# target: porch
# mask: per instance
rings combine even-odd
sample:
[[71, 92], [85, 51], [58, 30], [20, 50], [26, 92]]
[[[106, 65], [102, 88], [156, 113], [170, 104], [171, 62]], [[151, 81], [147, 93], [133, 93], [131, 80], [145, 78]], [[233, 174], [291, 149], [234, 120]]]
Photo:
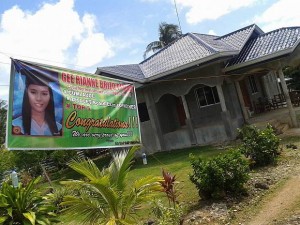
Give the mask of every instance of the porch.
[[[253, 116], [246, 120], [246, 123], [253, 125], [254, 125], [259, 128], [264, 128], [268, 123], [275, 127], [278, 132], [278, 134], [283, 133], [284, 133], [292, 127], [292, 123], [291, 118], [289, 114], [289, 110], [285, 105], [285, 107], [269, 111], [266, 111], [262, 113], [258, 114], [254, 114]], [[296, 116], [298, 124], [300, 123], [300, 106], [296, 106], [298, 107], [293, 107], [296, 114]], [[295, 128], [293, 129], [298, 129], [300, 132], [300, 128]]]

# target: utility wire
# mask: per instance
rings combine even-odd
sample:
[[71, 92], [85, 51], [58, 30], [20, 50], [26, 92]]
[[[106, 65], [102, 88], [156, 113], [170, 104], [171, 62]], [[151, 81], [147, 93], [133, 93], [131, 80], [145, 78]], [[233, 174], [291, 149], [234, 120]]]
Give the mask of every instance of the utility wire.
[[[48, 62], [57, 63], [63, 65], [67, 65], [76, 67], [81, 68], [87, 68], [87, 66], [76, 65], [74, 64], [64, 63], [52, 60], [50, 60], [34, 57], [27, 56], [21, 55], [10, 53], [8, 53], [0, 51], [0, 54], [2, 54], [10, 58], [13, 58], [12, 55], [17, 55], [15, 56], [23, 57], [27, 58], [40, 60]], [[5, 64], [9, 64], [11, 63], [6, 63], [2, 62], [1, 63]]]
[[174, 0], [174, 3], [177, 17], [179, 26], [181, 32], [182, 34], [182, 30], [180, 21], [177, 8], [176, 0]]

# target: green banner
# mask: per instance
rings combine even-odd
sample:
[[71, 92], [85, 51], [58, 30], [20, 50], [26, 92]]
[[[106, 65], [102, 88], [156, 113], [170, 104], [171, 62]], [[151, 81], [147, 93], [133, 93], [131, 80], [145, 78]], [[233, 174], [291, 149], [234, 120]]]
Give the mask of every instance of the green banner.
[[122, 81], [76, 71], [12, 59], [9, 105], [6, 144], [8, 149], [12, 150], [39, 149], [78, 149], [99, 148], [122, 147], [136, 145], [141, 143], [140, 130], [135, 91], [133, 84]]

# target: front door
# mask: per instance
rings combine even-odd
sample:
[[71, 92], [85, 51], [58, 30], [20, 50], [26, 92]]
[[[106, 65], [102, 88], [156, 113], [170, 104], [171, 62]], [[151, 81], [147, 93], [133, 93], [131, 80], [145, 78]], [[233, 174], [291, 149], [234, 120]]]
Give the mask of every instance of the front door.
[[250, 97], [248, 91], [247, 86], [245, 80], [240, 81], [239, 83], [243, 97], [244, 103], [245, 103], [245, 107], [247, 107], [251, 110], [253, 110]]

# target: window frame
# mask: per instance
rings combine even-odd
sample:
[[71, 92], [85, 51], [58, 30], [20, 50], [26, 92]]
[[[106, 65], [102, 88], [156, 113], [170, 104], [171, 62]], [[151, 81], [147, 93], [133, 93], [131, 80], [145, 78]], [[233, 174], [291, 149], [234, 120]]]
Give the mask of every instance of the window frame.
[[248, 76], [249, 83], [250, 85], [251, 93], [254, 94], [258, 93], [258, 89], [256, 80], [254, 76], [253, 75], [249, 75], [251, 76]]
[[[218, 92], [216, 86], [211, 87], [209, 86], [204, 86], [196, 88], [195, 88], [194, 92], [196, 99], [198, 107], [198, 108], [202, 108], [207, 107], [218, 104], [220, 104], [220, 99], [218, 95]], [[209, 104], [207, 99], [208, 99], [207, 93], [205, 92], [204, 88], [210, 88], [210, 93], [212, 94], [213, 102], [214, 103]], [[199, 96], [198, 92], [199, 94], [200, 89], [202, 89], [202, 92], [205, 99], [206, 103], [205, 105], [201, 105]], [[217, 96], [214, 95], [217, 94]], [[209, 97], [211, 97], [210, 95]]]

